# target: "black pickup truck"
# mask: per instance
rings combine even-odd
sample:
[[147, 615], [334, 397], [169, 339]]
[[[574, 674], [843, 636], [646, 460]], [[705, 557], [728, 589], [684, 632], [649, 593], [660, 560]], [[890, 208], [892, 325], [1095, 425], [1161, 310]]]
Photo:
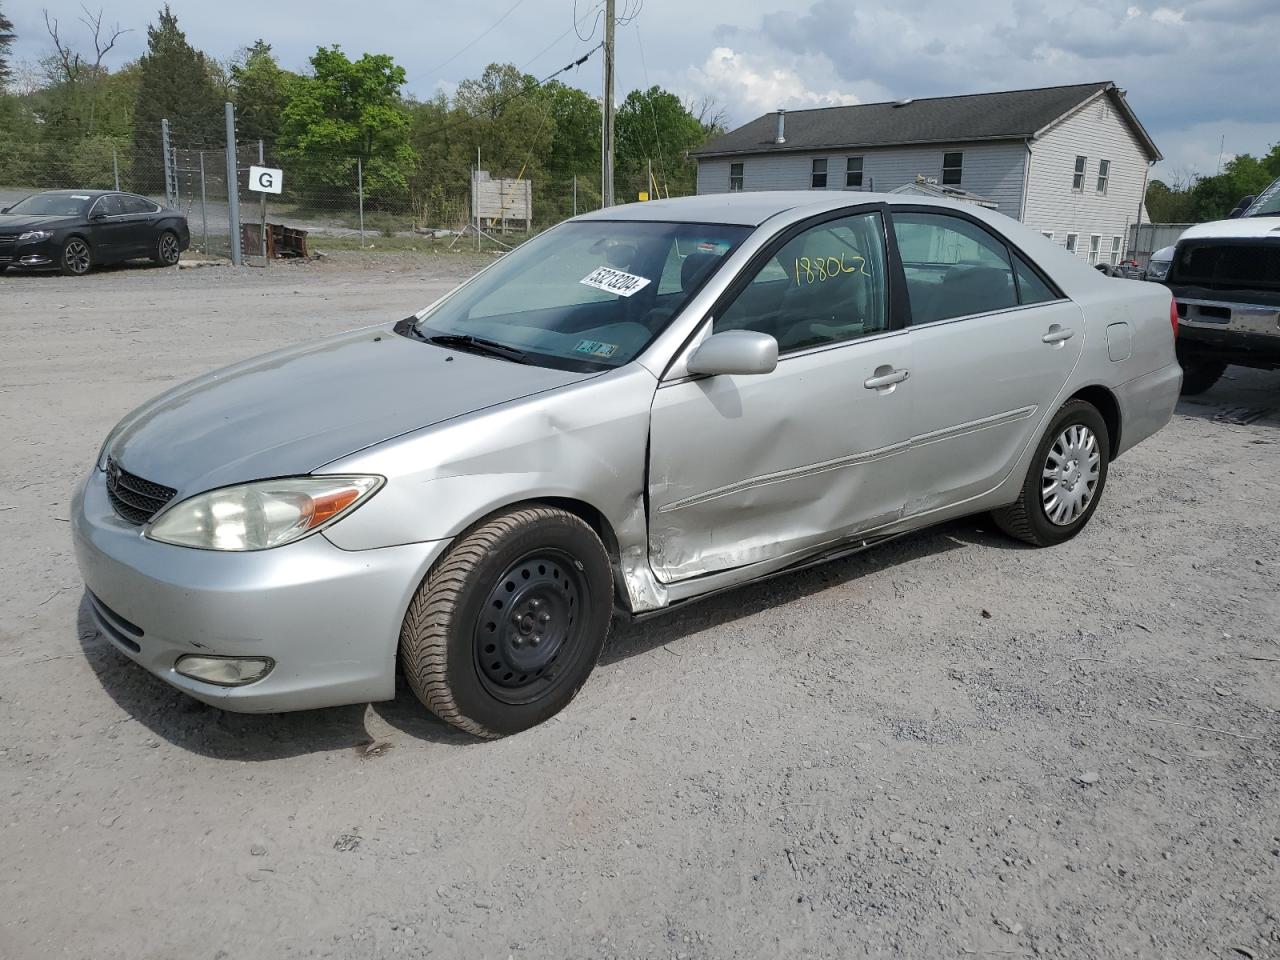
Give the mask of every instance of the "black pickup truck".
[[1185, 231], [1179, 239], [1165, 280], [1175, 296], [1179, 318], [1178, 356], [1184, 371], [1183, 394], [1199, 394], [1211, 388], [1229, 364], [1272, 370], [1280, 369], [1280, 179], [1255, 198], [1246, 198], [1229, 219], [1197, 225]]

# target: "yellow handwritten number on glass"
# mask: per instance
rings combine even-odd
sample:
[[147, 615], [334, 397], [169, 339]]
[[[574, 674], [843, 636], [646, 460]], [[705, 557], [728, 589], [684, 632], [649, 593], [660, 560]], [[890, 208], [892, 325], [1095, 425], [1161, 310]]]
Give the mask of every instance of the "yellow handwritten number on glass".
[[854, 273], [870, 277], [871, 273], [867, 270], [865, 258], [859, 255], [842, 252], [839, 257], [832, 256], [811, 258], [807, 257], [798, 257], [795, 261], [795, 280], [797, 285], [808, 285], [834, 279], [846, 274]]

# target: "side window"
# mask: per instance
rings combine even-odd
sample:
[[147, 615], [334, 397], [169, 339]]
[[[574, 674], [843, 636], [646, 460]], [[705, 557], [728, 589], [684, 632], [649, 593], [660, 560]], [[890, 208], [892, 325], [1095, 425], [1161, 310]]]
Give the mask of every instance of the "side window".
[[962, 181], [962, 174], [963, 156], [962, 152], [944, 153], [942, 169], [942, 184], [947, 185], [960, 185]]
[[1004, 309], [1017, 305], [1013, 274], [1005, 247], [983, 229], [963, 219], [942, 214], [903, 213], [894, 215], [895, 233], [907, 283], [913, 325]]
[[144, 198], [140, 197], [124, 195], [121, 199], [125, 213], [136, 214], [150, 213], [154, 211], [155, 205]]
[[734, 192], [742, 191], [744, 188], [744, 162], [730, 163], [729, 191]]
[[714, 332], [738, 329], [754, 330], [775, 336], [783, 353], [855, 339], [888, 329], [888, 319], [883, 218], [876, 212], [828, 221], [803, 232], [783, 245], [715, 321]]
[[102, 196], [94, 208], [94, 213], [101, 214], [109, 217], [122, 215], [125, 211], [121, 196], [116, 194]]
[[826, 188], [827, 184], [827, 160], [823, 158], [812, 160], [811, 169], [811, 188], [818, 189]]
[[1047, 302], [1058, 299], [1057, 295], [1040, 277], [1022, 257], [1015, 253], [1014, 258], [1021, 304], [1026, 305]]
[[863, 185], [863, 170], [864, 158], [860, 156], [856, 157], [848, 157], [846, 161], [846, 188], [861, 188]]

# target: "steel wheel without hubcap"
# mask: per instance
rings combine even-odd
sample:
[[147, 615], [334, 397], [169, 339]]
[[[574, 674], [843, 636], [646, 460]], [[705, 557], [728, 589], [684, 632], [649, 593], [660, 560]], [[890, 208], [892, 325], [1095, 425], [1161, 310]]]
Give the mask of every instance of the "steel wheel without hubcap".
[[1084, 513], [1092, 499], [1100, 475], [1101, 459], [1097, 438], [1089, 428], [1081, 424], [1073, 424], [1061, 433], [1050, 448], [1042, 472], [1041, 496], [1045, 514], [1051, 522], [1059, 526], [1069, 526]]
[[87, 244], [79, 238], [73, 238], [65, 244], [63, 251], [63, 266], [64, 272], [75, 275], [81, 275], [87, 272], [91, 265], [91, 255]]
[[180, 252], [178, 239], [174, 234], [166, 232], [160, 238], [158, 247], [159, 261], [165, 265], [171, 266], [178, 263]]
[[585, 582], [573, 559], [557, 550], [533, 552], [510, 566], [489, 593], [481, 609], [474, 631], [474, 647], [477, 670], [484, 686], [493, 697], [511, 704], [531, 703], [558, 689], [557, 660], [577, 643], [583, 631], [582, 609], [589, 599]]

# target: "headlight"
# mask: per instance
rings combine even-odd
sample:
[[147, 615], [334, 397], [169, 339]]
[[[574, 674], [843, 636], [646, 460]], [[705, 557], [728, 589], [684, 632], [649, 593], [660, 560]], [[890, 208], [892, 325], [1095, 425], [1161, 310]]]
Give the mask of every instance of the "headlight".
[[146, 529], [145, 534], [150, 539], [178, 545], [212, 550], [239, 551], [264, 550], [293, 541], [314, 532], [348, 514], [381, 487], [384, 478], [373, 476], [313, 476], [264, 481], [218, 489], [194, 496], [163, 511]]
[[34, 230], [21, 234], [18, 238], [19, 241], [37, 240], [45, 240], [53, 237], [53, 232], [46, 230]]

